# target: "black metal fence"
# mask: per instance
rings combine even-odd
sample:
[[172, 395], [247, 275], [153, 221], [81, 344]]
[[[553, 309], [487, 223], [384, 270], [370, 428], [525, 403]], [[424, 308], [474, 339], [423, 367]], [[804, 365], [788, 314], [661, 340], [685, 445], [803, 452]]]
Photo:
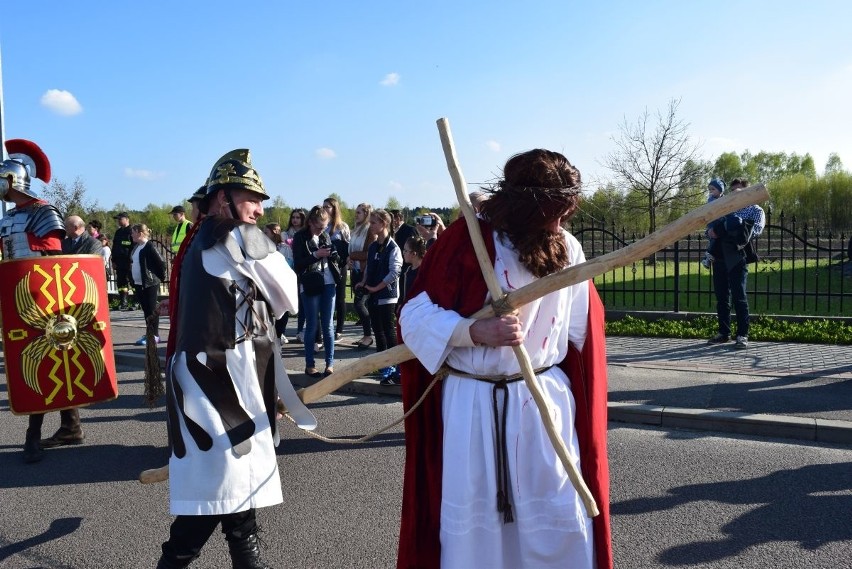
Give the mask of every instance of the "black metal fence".
[[[850, 236], [809, 231], [807, 225], [798, 226], [795, 219], [785, 219], [783, 213], [776, 222], [769, 216], [763, 233], [755, 242], [760, 261], [749, 266], [748, 292], [750, 306], [754, 314], [772, 314], [852, 317], [852, 262], [849, 258]], [[711, 271], [700, 264], [709, 243], [703, 231], [684, 238], [647, 259], [609, 272], [594, 279], [607, 309], [685, 312], [715, 312], [716, 301], [713, 291]], [[612, 252], [643, 238], [644, 234], [629, 233], [601, 222], [592, 222], [579, 218], [574, 220], [571, 231], [580, 241], [588, 259]]]
[[[161, 284], [159, 292], [160, 296], [167, 296], [169, 287], [168, 282], [171, 277], [172, 262], [174, 255], [170, 250], [171, 236], [156, 235], [151, 237], [151, 241], [165, 261], [166, 269], [166, 280]], [[107, 291], [108, 295], [117, 295], [118, 291], [114, 271], [109, 271], [107, 275]]]

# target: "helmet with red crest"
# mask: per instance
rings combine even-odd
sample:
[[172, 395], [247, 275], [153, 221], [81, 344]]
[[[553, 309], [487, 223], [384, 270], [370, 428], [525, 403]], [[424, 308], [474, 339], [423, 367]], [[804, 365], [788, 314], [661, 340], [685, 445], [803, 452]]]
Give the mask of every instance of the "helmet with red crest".
[[49, 160], [43, 151], [33, 142], [23, 139], [12, 139], [5, 142], [5, 146], [10, 158], [0, 163], [0, 200], [9, 201], [9, 190], [13, 189], [23, 194], [33, 197], [39, 197], [31, 188], [31, 179], [36, 178], [48, 183], [51, 175]]

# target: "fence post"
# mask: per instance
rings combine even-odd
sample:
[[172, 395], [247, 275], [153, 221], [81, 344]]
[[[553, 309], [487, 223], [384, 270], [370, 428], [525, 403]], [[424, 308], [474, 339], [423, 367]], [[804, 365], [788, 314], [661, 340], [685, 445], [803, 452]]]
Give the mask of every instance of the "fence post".
[[679, 311], [679, 302], [680, 292], [679, 281], [680, 271], [679, 248], [680, 241], [679, 240], [674, 243], [674, 249], [673, 247], [674, 255], [674, 302], [673, 311], [678, 314]]

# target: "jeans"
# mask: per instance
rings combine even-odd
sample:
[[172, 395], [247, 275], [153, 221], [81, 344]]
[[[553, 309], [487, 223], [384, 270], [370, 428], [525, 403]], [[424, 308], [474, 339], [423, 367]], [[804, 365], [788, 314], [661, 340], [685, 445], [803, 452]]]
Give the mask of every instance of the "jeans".
[[333, 366], [334, 360], [334, 338], [332, 324], [332, 317], [336, 294], [336, 284], [325, 284], [323, 291], [320, 295], [310, 296], [301, 294], [305, 318], [304, 343], [306, 367], [315, 367], [315, 360], [314, 355], [315, 351], [314, 338], [316, 338], [318, 323], [321, 330], [325, 349], [325, 363], [327, 368]]
[[341, 280], [336, 286], [335, 310], [336, 318], [336, 332], [343, 334], [346, 312], [346, 307], [345, 298], [347, 279], [347, 272], [345, 267], [341, 269]]
[[730, 322], [731, 318], [731, 302], [736, 313], [737, 325], [736, 335], [747, 337], [749, 333], [749, 308], [746, 293], [746, 285], [748, 270], [745, 260], [739, 260], [729, 270], [726, 266], [724, 259], [717, 259], [713, 264], [713, 281], [717, 304], [718, 328], [720, 335], [731, 336]]

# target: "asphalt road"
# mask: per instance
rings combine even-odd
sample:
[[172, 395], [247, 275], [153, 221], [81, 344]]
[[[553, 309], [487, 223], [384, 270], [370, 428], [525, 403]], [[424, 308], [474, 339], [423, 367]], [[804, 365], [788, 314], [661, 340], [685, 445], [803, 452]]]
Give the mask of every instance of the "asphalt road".
[[[825, 568], [850, 567], [852, 546], [852, 447], [629, 426], [610, 424], [613, 528], [616, 568], [722, 567]], [[117, 400], [81, 411], [88, 439], [84, 446], [49, 450], [41, 464], [23, 465], [20, 448], [27, 420], [0, 410], [0, 564], [4, 569], [61, 568], [153, 568], [170, 523], [167, 484], [142, 486], [135, 479], [141, 470], [166, 463], [164, 408], [146, 409], [142, 402], [141, 372], [120, 372], [121, 395]], [[404, 441], [400, 426], [363, 445], [333, 445], [308, 437], [287, 423], [282, 425], [284, 439], [278, 454], [286, 503], [259, 511], [267, 561], [275, 568], [382, 568], [395, 566]], [[348, 437], [363, 435], [399, 417], [402, 408], [397, 397], [331, 396], [312, 406], [319, 419], [321, 434]], [[216, 569], [229, 566], [225, 541], [215, 533], [193, 568]], [[46, 418], [47, 434], [58, 425], [58, 413]]]

